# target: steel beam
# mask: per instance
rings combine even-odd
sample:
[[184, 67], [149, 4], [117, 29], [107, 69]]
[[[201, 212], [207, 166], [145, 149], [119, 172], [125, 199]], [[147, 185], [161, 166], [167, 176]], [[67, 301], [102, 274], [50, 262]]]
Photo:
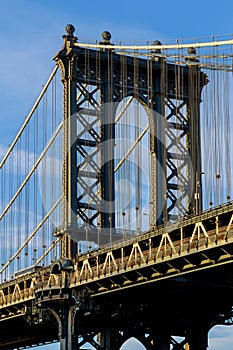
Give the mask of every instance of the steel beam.
[[185, 350], [206, 350], [208, 347], [208, 333], [209, 329], [203, 324], [203, 320], [200, 320], [200, 322], [187, 331], [187, 335], [186, 337], [187, 343], [185, 347]]
[[104, 55], [106, 55], [104, 68], [103, 73], [103, 80], [101, 86], [101, 100], [102, 104], [101, 123], [101, 157], [102, 161], [101, 168], [102, 177], [101, 181], [102, 185], [102, 199], [101, 226], [105, 228], [115, 228], [115, 191], [114, 168], [114, 161], [115, 157], [114, 153], [115, 141], [115, 117], [113, 105], [114, 100], [113, 95], [113, 58], [111, 50], [106, 50]]
[[[201, 193], [199, 179], [201, 172], [199, 159], [196, 164], [194, 158], [200, 154], [199, 130], [194, 133], [192, 129], [199, 121], [200, 92], [205, 83], [204, 76], [200, 71], [198, 65], [187, 61], [187, 65], [179, 66], [167, 63], [165, 59], [161, 57], [149, 60], [116, 54], [112, 46], [109, 50], [109, 39], [104, 41], [107, 49], [99, 50], [85, 49], [76, 45], [76, 40], [69, 26], [69, 32], [65, 39], [64, 48], [57, 54], [56, 59], [60, 65], [63, 75], [68, 76], [64, 79], [64, 110], [68, 116], [69, 107], [77, 113], [77, 122], [84, 128], [78, 137], [78, 151], [83, 159], [81, 166], [94, 164], [94, 157], [101, 159], [100, 164], [96, 164], [93, 170], [96, 174], [97, 181], [93, 186], [96, 197], [96, 210], [83, 210], [83, 203], [89, 203], [88, 190], [88, 179], [77, 172], [77, 180], [82, 182], [82, 190], [79, 194], [77, 204], [73, 203], [73, 209], [77, 205], [79, 219], [85, 224], [94, 226], [97, 222], [104, 228], [115, 228], [114, 199], [115, 201], [114, 155], [115, 123], [124, 112], [125, 106], [114, 122], [114, 117], [116, 109], [114, 105], [122, 101], [125, 97], [129, 98], [127, 105], [135, 98], [145, 107], [149, 117], [151, 140], [151, 153], [150, 216], [151, 226], [161, 224], [167, 220], [178, 218], [179, 206], [181, 215], [185, 215], [190, 209], [185, 202], [191, 202], [191, 206], [198, 205], [200, 211]], [[190, 198], [190, 185], [193, 181], [198, 187], [199, 202]], [[191, 155], [192, 165], [182, 158], [184, 150]], [[168, 147], [177, 149], [172, 159]], [[188, 117], [181, 114], [184, 107], [188, 109]], [[88, 126], [87, 118], [92, 118], [93, 123]], [[182, 87], [177, 81], [178, 77], [182, 77]], [[178, 177], [179, 171], [183, 176], [179, 184]], [[68, 171], [65, 160], [63, 174]], [[75, 184], [75, 176], [67, 182]], [[165, 109], [168, 105], [170, 112], [166, 116]], [[96, 134], [100, 124], [101, 135]], [[71, 197], [75, 198], [75, 188]], [[75, 124], [71, 131], [75, 133]], [[71, 159], [75, 160], [75, 154], [72, 155]], [[66, 59], [66, 66], [62, 63]], [[83, 186], [86, 182], [86, 191]], [[64, 72], [69, 71], [69, 76]], [[75, 93], [75, 81], [77, 90]]]
[[[67, 56], [66, 50], [62, 49], [54, 58], [60, 67], [62, 75], [63, 91], [63, 154], [62, 159], [63, 163], [62, 170], [62, 225], [65, 231], [62, 233], [61, 256], [63, 258], [69, 258], [76, 253], [76, 243], [73, 242], [69, 236], [68, 232], [77, 232], [77, 155], [76, 146], [77, 138], [76, 115], [77, 109], [76, 100], [77, 98], [76, 83], [73, 78], [74, 67], [75, 63], [75, 55], [71, 55]], [[67, 34], [63, 37], [65, 42], [64, 47], [69, 43], [74, 42], [75, 38], [73, 37], [74, 27], [71, 25], [66, 26]]]
[[75, 327], [75, 310], [74, 306], [66, 305], [68, 306], [64, 307], [63, 312], [60, 317], [61, 319], [62, 329], [62, 333], [59, 340], [60, 342], [60, 350], [77, 350], [79, 349], [78, 344], [78, 338]]
[[188, 117], [189, 123], [190, 124], [188, 136], [188, 148], [190, 153], [192, 169], [190, 169], [190, 173], [188, 175], [189, 181], [192, 191], [192, 196], [190, 202], [190, 212], [195, 214], [199, 214], [202, 210], [202, 196], [201, 173], [202, 175], [201, 166], [201, 149], [200, 110], [201, 95], [200, 78], [200, 71], [196, 62], [192, 63], [192, 61], [189, 66], [189, 77], [188, 81], [189, 85]]

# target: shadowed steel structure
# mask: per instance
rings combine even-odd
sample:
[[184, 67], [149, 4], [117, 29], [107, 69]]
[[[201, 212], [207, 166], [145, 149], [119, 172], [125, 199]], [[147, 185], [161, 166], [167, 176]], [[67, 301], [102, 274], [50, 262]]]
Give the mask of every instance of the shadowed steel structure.
[[[94, 228], [107, 229], [115, 234], [116, 222], [115, 180], [116, 156], [115, 152], [116, 110], [121, 101], [130, 97], [136, 99], [144, 106], [148, 119], [149, 128], [150, 176], [150, 226], [152, 227], [177, 218], [191, 212], [198, 212], [201, 201], [194, 199], [194, 184], [200, 183], [201, 170], [200, 143], [200, 116], [199, 109], [201, 89], [206, 82], [205, 74], [201, 73], [195, 61], [191, 58], [186, 66], [168, 64], [158, 49], [150, 59], [115, 53], [114, 47], [110, 43], [111, 35], [107, 32], [103, 33], [103, 48], [99, 50], [86, 49], [79, 46], [73, 34], [74, 28], [68, 25], [64, 48], [54, 57], [62, 71], [64, 108], [63, 127], [63, 210], [63, 227], [58, 233], [64, 238], [61, 257], [70, 257], [72, 253], [67, 239], [69, 231], [85, 237], [85, 229], [91, 235], [96, 234]], [[77, 216], [82, 223], [77, 232]], [[131, 124], [134, 125], [135, 121], [131, 119]], [[201, 187], [198, 194], [201, 198]], [[105, 48], [108, 43], [110, 48]]]
[[[206, 349], [208, 345], [208, 331], [213, 325], [231, 322], [232, 290], [233, 207], [230, 201], [230, 113], [231, 105], [221, 100], [232, 88], [228, 73], [232, 70], [231, 40], [218, 42], [163, 45], [158, 41], [142, 46], [112, 44], [110, 32], [104, 32], [100, 44], [81, 44], [74, 35], [74, 26], [67, 25], [63, 48], [54, 56], [56, 66], [21, 129], [1, 162], [1, 224], [0, 233], [6, 248], [1, 250], [0, 321], [0, 349], [22, 348], [59, 341], [61, 350], [83, 349], [90, 345], [95, 349], [118, 350], [128, 338], [135, 337], [149, 350], [183, 349], [188, 350]], [[227, 204], [212, 208], [213, 204], [222, 204], [222, 191], [226, 194]], [[60, 70], [62, 84], [58, 84], [56, 78]], [[210, 208], [202, 207], [207, 197]], [[212, 147], [211, 155], [205, 151]]]

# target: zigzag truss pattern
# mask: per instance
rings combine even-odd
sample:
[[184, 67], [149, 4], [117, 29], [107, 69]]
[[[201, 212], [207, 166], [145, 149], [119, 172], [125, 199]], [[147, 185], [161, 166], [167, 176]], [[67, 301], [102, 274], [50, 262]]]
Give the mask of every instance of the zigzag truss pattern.
[[232, 262], [233, 241], [233, 203], [229, 203], [195, 217], [191, 217], [175, 224], [164, 226], [158, 229], [149, 231], [135, 238], [117, 242], [110, 246], [106, 246], [79, 256], [72, 262], [74, 266], [73, 271], [69, 273], [63, 271], [59, 274], [50, 273], [49, 268], [37, 267], [37, 271], [27, 273], [1, 285], [0, 292], [0, 321], [8, 318], [20, 316], [26, 313], [28, 303], [34, 299], [38, 301], [54, 298], [58, 295], [66, 299], [68, 295], [64, 292], [68, 288], [75, 290], [81, 290], [84, 286], [92, 296], [105, 293], [111, 292], [119, 288], [128, 288], [139, 284], [154, 283], [160, 280], [177, 276], [181, 277], [193, 272], [219, 265], [227, 264]]

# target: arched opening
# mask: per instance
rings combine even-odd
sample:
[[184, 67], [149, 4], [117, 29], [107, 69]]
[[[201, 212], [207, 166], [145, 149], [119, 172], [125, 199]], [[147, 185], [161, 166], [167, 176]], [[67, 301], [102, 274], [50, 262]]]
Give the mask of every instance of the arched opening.
[[128, 339], [120, 348], [120, 350], [144, 350], [146, 349], [136, 338], [132, 337]]
[[219, 325], [218, 325], [214, 327], [209, 331], [208, 339], [209, 337], [209, 345], [208, 349], [211, 350], [225, 350], [232, 349], [233, 347], [233, 326]]
[[115, 186], [115, 200], [116, 222], [116, 227], [121, 229], [127, 233], [133, 230], [136, 234], [148, 229], [150, 226], [150, 184], [151, 180], [149, 140], [149, 123], [148, 116], [143, 106], [139, 101], [132, 97], [126, 97], [120, 102], [116, 111], [115, 123]]

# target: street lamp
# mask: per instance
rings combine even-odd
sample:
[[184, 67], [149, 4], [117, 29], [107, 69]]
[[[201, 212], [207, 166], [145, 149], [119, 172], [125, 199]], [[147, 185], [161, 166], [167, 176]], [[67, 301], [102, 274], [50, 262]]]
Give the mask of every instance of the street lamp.
[[110, 225], [109, 223], [110, 227], [110, 245], [112, 242], [112, 218], [110, 217], [108, 218]]
[[216, 174], [216, 178], [217, 192], [217, 203], [219, 206], [220, 202], [220, 187], [219, 182], [220, 178], [220, 174]]
[[135, 208], [136, 212], [136, 235], [140, 234], [139, 233], [139, 220], [138, 215], [139, 211], [139, 207], [137, 207]]
[[201, 172], [199, 173], [200, 175], [198, 180], [198, 172], [196, 172], [196, 190], [195, 194], [196, 210], [196, 214], [199, 214], [200, 212], [201, 207], [200, 209], [201, 192], [201, 175], [205, 174], [203, 173], [205, 172]]
[[125, 227], [125, 212], [122, 212], [122, 227], [123, 225], [122, 229], [124, 230], [122, 230], [123, 236], [123, 240], [126, 236]]

